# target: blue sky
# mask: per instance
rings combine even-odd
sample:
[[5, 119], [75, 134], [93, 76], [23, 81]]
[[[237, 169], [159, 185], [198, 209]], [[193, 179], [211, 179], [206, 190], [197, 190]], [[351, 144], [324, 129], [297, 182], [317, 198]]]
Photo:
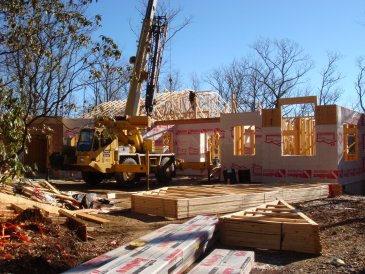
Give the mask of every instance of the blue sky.
[[[365, 2], [361, 0], [308, 0], [304, 1], [286, 0], [228, 0], [224, 1], [210, 0], [169, 0], [168, 5], [172, 8], [182, 8], [178, 21], [191, 15], [193, 22], [175, 36], [164, 55], [171, 69], [179, 71], [186, 88], [191, 87], [191, 76], [194, 72], [202, 78], [214, 69], [252, 53], [250, 46], [260, 38], [280, 39], [287, 38], [298, 43], [311, 56], [315, 63], [315, 67], [309, 75], [310, 85], [314, 88], [319, 86], [319, 74], [327, 59], [327, 51], [339, 52], [343, 57], [339, 63], [339, 69], [344, 76], [340, 84], [345, 91], [338, 104], [350, 107], [357, 102], [354, 87], [354, 82], [357, 76], [356, 59], [361, 56], [365, 56]], [[98, 32], [112, 38], [116, 41], [122, 50], [122, 54], [126, 59], [135, 54], [137, 38], [130, 28], [130, 23], [135, 29], [141, 26], [141, 18], [137, 9], [141, 7], [140, 0], [99, 0], [90, 7], [89, 14], [101, 14], [103, 18], [102, 29]]]

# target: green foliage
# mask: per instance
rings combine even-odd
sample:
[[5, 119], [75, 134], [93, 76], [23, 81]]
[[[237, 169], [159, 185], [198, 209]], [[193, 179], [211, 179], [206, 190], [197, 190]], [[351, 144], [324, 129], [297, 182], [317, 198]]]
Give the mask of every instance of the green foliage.
[[0, 144], [0, 167], [2, 174], [6, 171], [9, 176], [14, 176], [27, 171], [26, 167], [19, 162], [19, 155], [26, 152], [26, 145], [29, 140], [29, 132], [34, 122], [40, 118], [48, 116], [65, 116], [77, 108], [76, 104], [72, 99], [87, 86], [84, 79], [88, 79], [89, 72], [92, 68], [96, 76], [100, 74], [95, 67], [96, 55], [119, 59], [121, 54], [113, 40], [104, 36], [100, 36], [100, 41], [93, 41], [92, 34], [100, 26], [101, 16], [97, 15], [93, 18], [87, 17], [85, 12], [89, 4], [97, 1], [87, 0], [0, 0]]
[[19, 98], [12, 97], [12, 90], [7, 90], [0, 86], [0, 182], [5, 182], [8, 178], [12, 178], [15, 176], [19, 176], [30, 171], [29, 167], [22, 164], [18, 156], [18, 152], [23, 146], [23, 137], [30, 141], [30, 137], [27, 133], [25, 137], [25, 123], [22, 118], [24, 110], [24, 103], [21, 102]]

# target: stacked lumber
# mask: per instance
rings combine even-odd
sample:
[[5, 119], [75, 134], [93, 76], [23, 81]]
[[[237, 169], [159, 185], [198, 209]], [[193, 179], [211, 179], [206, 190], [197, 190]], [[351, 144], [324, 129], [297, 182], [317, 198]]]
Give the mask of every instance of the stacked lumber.
[[216, 214], [233, 212], [248, 208], [279, 199], [286, 199], [292, 202], [298, 202], [314, 200], [328, 197], [328, 184], [297, 184], [295, 185], [272, 186], [266, 185], [231, 185], [233, 186], [221, 185], [193, 186], [165, 187], [155, 190], [136, 193], [131, 196], [132, 211], [139, 213], [154, 215], [179, 219], [187, 218], [202, 214]]
[[281, 199], [273, 202], [264, 204], [260, 206], [231, 214], [225, 215], [219, 218], [220, 230], [220, 241], [225, 244], [229, 245], [280, 250], [286, 250], [316, 254], [320, 254], [321, 247], [318, 224]]
[[140, 238], [128, 245], [124, 245], [84, 263], [75, 268], [69, 270], [65, 273], [143, 273], [149, 274], [156, 273], [181, 273], [189, 267], [204, 253], [206, 249], [212, 245], [215, 239], [215, 235], [218, 219], [216, 216], [198, 216], [182, 224], [170, 224], [152, 232]]
[[187, 273], [192, 274], [204, 274], [209, 273], [222, 274], [226, 273], [235, 274], [247, 274], [251, 271], [254, 266], [254, 252], [250, 251], [227, 250], [223, 249], [215, 249], [205, 258], [190, 271]]

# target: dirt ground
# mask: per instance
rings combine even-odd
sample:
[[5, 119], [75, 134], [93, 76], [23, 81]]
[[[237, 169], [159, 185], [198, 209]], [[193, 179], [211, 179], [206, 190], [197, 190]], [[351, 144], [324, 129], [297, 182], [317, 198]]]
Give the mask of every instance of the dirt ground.
[[[103, 183], [96, 189], [88, 189], [87, 185], [82, 182], [77, 182], [54, 181], [56, 187], [64, 191], [79, 191], [103, 193], [118, 193], [122, 197], [118, 205], [122, 209], [112, 213], [97, 215], [112, 221], [101, 227], [96, 227], [88, 233], [92, 238], [87, 242], [81, 242], [69, 228], [53, 224], [44, 226], [44, 238], [38, 228], [28, 229], [26, 234], [30, 239], [29, 244], [13, 245], [0, 252], [0, 273], [59, 273], [126, 243], [130, 242], [153, 230], [170, 223], [180, 223], [187, 220], [169, 220], [164, 218], [133, 213], [130, 209], [130, 193], [145, 189], [145, 185], [127, 190], [121, 190], [119, 186], [114, 183]], [[323, 199], [293, 205], [321, 225], [320, 233], [323, 250], [321, 256], [314, 256], [300, 253], [251, 249], [255, 251], [255, 257], [256, 265], [252, 273], [365, 273], [365, 196], [356, 196], [344, 195], [339, 197]], [[238, 248], [225, 246], [217, 243], [215, 247], [226, 248]], [[190, 182], [182, 180], [176, 184], [190, 184]]]

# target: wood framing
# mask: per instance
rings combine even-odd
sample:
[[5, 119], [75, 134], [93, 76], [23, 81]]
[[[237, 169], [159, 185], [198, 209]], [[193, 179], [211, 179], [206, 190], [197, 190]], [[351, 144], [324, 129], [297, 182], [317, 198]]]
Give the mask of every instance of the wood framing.
[[316, 124], [319, 125], [336, 125], [338, 121], [337, 112], [337, 106], [335, 105], [322, 105], [320, 106], [316, 106], [315, 111], [315, 116]]
[[233, 186], [221, 185], [191, 186], [167, 187], [151, 191], [140, 192], [131, 196], [132, 211], [139, 213], [154, 215], [179, 219], [187, 218], [202, 214], [217, 214], [237, 211], [255, 206], [278, 199], [284, 199], [290, 202], [300, 202], [328, 197], [329, 189], [328, 184], [301, 184], [297, 185], [269, 186], [267, 185], [231, 185]]
[[280, 127], [281, 125], [281, 108], [276, 108], [278, 109], [262, 109], [262, 127]]
[[359, 152], [358, 147], [359, 140], [358, 135], [358, 129], [356, 125], [350, 124], [345, 124], [343, 125], [344, 137], [344, 157], [345, 161], [351, 161], [358, 160], [358, 156]]
[[311, 156], [315, 155], [315, 122], [314, 117], [309, 116], [307, 117], [299, 117], [283, 117], [282, 124], [283, 151], [283, 155], [290, 155]]
[[[156, 94], [155, 99], [156, 105], [154, 106], [154, 110], [152, 114], [152, 119], [160, 121], [173, 120], [192, 119], [219, 118], [221, 113], [229, 113], [231, 110], [229, 106], [217, 92], [209, 91], [192, 91], [195, 93], [196, 97], [194, 106], [192, 106], [189, 100], [189, 94], [191, 90], [183, 90], [179, 91], [171, 92], [168, 91]], [[123, 115], [126, 104], [126, 100], [116, 100], [118, 101], [105, 102], [91, 109], [86, 113], [83, 114], [83, 118], [94, 118], [100, 116], [118, 116]], [[145, 111], [143, 103], [144, 99], [140, 99], [140, 115], [145, 115]]]
[[237, 156], [250, 156], [255, 155], [255, 126], [253, 125], [238, 125], [233, 128], [234, 140], [234, 155]]
[[306, 96], [304, 97], [283, 98], [280, 98], [278, 101], [278, 106], [280, 107], [284, 105], [295, 104], [313, 104], [316, 106], [318, 105], [318, 101], [317, 96]]
[[242, 211], [220, 217], [220, 240], [223, 244], [239, 246], [281, 250], [286, 250], [316, 254], [320, 254], [321, 247], [318, 224], [281, 199], [273, 202], [264, 204], [259, 206]]

